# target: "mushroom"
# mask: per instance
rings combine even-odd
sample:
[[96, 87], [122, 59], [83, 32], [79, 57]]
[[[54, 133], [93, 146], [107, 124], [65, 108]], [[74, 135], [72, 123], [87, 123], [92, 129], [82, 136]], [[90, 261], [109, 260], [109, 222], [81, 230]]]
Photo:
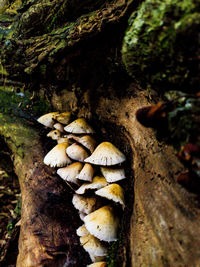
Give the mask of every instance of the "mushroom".
[[90, 157], [86, 158], [85, 161], [86, 162], [97, 165], [101, 165], [108, 166], [115, 165], [124, 162], [126, 159], [125, 155], [111, 143], [109, 142], [102, 142], [101, 144], [97, 146], [97, 147]]
[[61, 132], [64, 132], [64, 126], [60, 123], [55, 123], [53, 126], [53, 127]]
[[81, 171], [77, 176], [76, 178], [78, 178], [78, 179], [91, 182], [94, 175], [94, 169], [92, 165], [88, 163], [86, 163]]
[[79, 161], [84, 162], [84, 159], [88, 157], [89, 154], [88, 153], [84, 148], [76, 143], [73, 144], [68, 147], [67, 146], [66, 152], [67, 154], [71, 159]]
[[125, 176], [125, 172], [123, 168], [116, 168], [118, 169], [113, 168], [101, 167], [100, 169], [103, 175], [109, 183], [115, 182], [126, 178]]
[[61, 132], [60, 131], [55, 129], [56, 130], [51, 130], [47, 135], [47, 137], [49, 137], [53, 139], [54, 140], [59, 140], [57, 139], [61, 138]]
[[69, 143], [69, 139], [66, 137], [61, 137], [58, 139], [57, 140], [58, 145], [59, 143], [63, 143], [64, 142]]
[[106, 267], [107, 265], [108, 264], [104, 261], [98, 261], [100, 262], [96, 262], [89, 265], [86, 266], [88, 267]]
[[61, 113], [57, 115], [55, 116], [57, 117], [55, 117], [58, 122], [66, 125], [69, 123], [71, 117], [71, 113], [69, 112], [63, 112], [65, 113]]
[[105, 256], [107, 253], [107, 248], [103, 245], [101, 241], [92, 235], [90, 234], [88, 234], [88, 235], [80, 237], [80, 242], [83, 247], [88, 253], [93, 255], [96, 256]]
[[72, 200], [72, 202], [75, 208], [77, 209], [81, 212], [86, 213], [84, 214], [88, 214], [90, 213], [100, 206], [100, 204], [99, 200], [95, 197], [94, 196], [88, 197], [81, 196], [77, 194], [74, 194]]
[[37, 119], [37, 121], [47, 127], [52, 128], [53, 128], [53, 126], [55, 122], [54, 120], [56, 115], [60, 113], [56, 112], [50, 112], [52, 113], [48, 113], [44, 115], [43, 115]]
[[89, 233], [86, 228], [84, 224], [83, 225], [79, 227], [76, 231], [77, 235], [81, 237], [82, 236], [87, 236]]
[[111, 242], [117, 240], [117, 232], [119, 221], [117, 217], [114, 214], [113, 208], [110, 206], [104, 206], [86, 216], [85, 215], [84, 221], [86, 229], [93, 235], [99, 239], [104, 241]]
[[86, 183], [80, 186], [78, 190], [76, 190], [76, 193], [79, 194], [84, 194], [86, 190], [93, 189], [99, 189], [106, 186], [107, 184], [108, 186], [108, 183], [104, 177], [102, 176], [96, 176], [92, 179], [94, 180], [90, 183]]
[[84, 221], [84, 219], [87, 214], [83, 213], [84, 212], [79, 212], [79, 216], [82, 221]]
[[88, 124], [84, 118], [80, 118], [67, 125], [64, 129], [66, 132], [78, 134], [91, 134], [95, 133], [92, 127]]
[[77, 184], [78, 184], [78, 179], [76, 177], [77, 175], [81, 170], [83, 166], [83, 164], [79, 162], [76, 162], [71, 164], [66, 167], [60, 168], [57, 170], [57, 174], [63, 179], [66, 181], [71, 182]]
[[124, 209], [125, 205], [124, 196], [123, 190], [121, 186], [117, 184], [111, 184], [107, 186], [96, 191], [95, 194], [99, 196], [104, 197], [117, 203], [120, 203]]
[[49, 151], [47, 155], [45, 156], [44, 161], [45, 164], [50, 166], [53, 167], [61, 167], [65, 165], [70, 164], [71, 162], [70, 158], [68, 157], [66, 153], [66, 149], [68, 145], [68, 143], [60, 143], [62, 144], [57, 144], [53, 149]]
[[68, 138], [71, 139], [72, 139], [79, 143], [85, 147], [92, 153], [94, 150], [96, 146], [96, 140], [91, 136], [87, 135], [81, 136], [83, 137], [76, 136], [72, 134], [68, 135]]
[[91, 253], [89, 255], [92, 262], [95, 262], [93, 263], [105, 260], [105, 256], [96, 256]]

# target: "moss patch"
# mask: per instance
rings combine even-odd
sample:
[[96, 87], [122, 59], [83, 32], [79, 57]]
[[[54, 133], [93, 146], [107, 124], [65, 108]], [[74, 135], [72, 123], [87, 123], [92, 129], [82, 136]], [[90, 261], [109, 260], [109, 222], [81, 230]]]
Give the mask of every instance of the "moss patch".
[[47, 113], [49, 109], [49, 107], [46, 103], [42, 98], [34, 99], [33, 98], [30, 94], [26, 94], [22, 93], [21, 92], [17, 93], [14, 91], [10, 91], [13, 89], [10, 87], [0, 87], [0, 112], [6, 114], [15, 114], [15, 115], [23, 117], [36, 116]]
[[200, 50], [198, 34], [200, 25], [200, 2], [195, 0], [151, 0], [147, 0], [141, 4], [137, 11], [132, 14], [129, 20], [129, 26], [125, 35], [122, 50], [122, 55], [123, 61], [126, 66], [128, 73], [135, 78], [146, 84], [150, 82], [154, 87], [159, 88], [162, 86], [166, 90], [175, 86], [186, 91], [199, 91], [200, 81], [199, 73], [200, 69], [199, 62], [199, 56]]

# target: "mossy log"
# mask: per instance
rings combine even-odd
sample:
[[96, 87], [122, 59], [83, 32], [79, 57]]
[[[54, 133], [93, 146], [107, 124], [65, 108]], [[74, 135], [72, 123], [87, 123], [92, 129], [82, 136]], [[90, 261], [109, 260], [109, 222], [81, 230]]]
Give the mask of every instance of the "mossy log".
[[22, 197], [22, 203], [21, 226], [19, 244], [19, 255], [17, 261], [17, 266], [23, 267], [38, 266], [81, 266], [85, 255], [87, 263], [87, 255], [84, 254], [79, 246], [79, 241], [76, 235], [75, 229], [79, 227], [81, 223], [71, 204], [72, 192], [60, 178], [56, 175], [55, 171], [43, 164], [43, 160], [45, 149], [41, 141], [41, 137], [39, 132], [38, 127], [32, 127], [30, 122], [18, 117], [10, 116], [0, 113], [0, 133], [4, 138], [10, 149], [13, 154], [13, 158], [15, 171], [19, 179]]
[[[200, 232], [198, 199], [196, 195], [189, 192], [176, 183], [176, 176], [185, 169], [178, 160], [172, 148], [163, 143], [158, 143], [152, 130], [145, 128], [138, 123], [135, 117], [135, 113], [138, 108], [148, 105], [147, 94], [143, 91], [138, 91], [134, 87], [135, 93], [134, 98], [103, 97], [96, 99], [94, 95], [87, 99], [89, 110], [78, 108], [80, 116], [88, 117], [91, 113], [100, 121], [95, 123], [102, 129], [104, 139], [111, 141], [125, 153], [128, 159], [126, 166], [127, 179], [123, 185], [126, 191], [126, 207], [122, 222], [122, 230], [120, 260], [115, 266], [187, 266], [191, 265], [198, 266], [200, 262], [199, 246], [200, 242]], [[55, 173], [48, 167], [43, 164], [43, 158], [46, 148], [41, 142], [41, 138], [36, 126], [30, 126], [30, 122], [20, 118], [7, 116], [0, 113], [0, 132], [13, 153], [15, 171], [19, 178], [22, 192], [22, 221], [19, 245], [19, 253], [17, 266], [63, 266], [64, 262], [68, 266], [83, 266], [85, 254], [80, 248], [75, 232], [76, 227], [81, 224], [71, 205], [72, 193]]]
[[172, 90], [173, 88], [189, 92], [198, 92], [200, 83], [199, 76], [199, 48], [198, 31], [200, 24], [200, 5], [198, 1], [192, 0], [173, 0], [169, 2], [168, 0], [144, 0], [138, 10], [133, 12], [129, 20], [129, 25], [124, 38], [122, 53], [123, 60], [129, 74], [136, 79], [142, 84], [146, 84], [151, 83], [158, 90]]
[[[136, 89], [136, 81], [130, 79], [122, 67], [120, 51], [128, 16], [136, 9], [128, 10], [134, 1], [125, 1], [118, 0], [114, 5], [107, 3], [103, 9], [99, 9], [65, 25], [39, 36], [7, 40], [4, 44], [3, 50], [5, 55], [4, 64], [8, 73], [8, 78], [25, 81], [29, 76], [30, 87], [34, 87], [34, 91], [47, 97], [54, 110], [63, 111], [71, 110], [76, 114], [90, 119], [101, 129], [103, 139], [111, 141], [127, 155], [126, 172], [127, 178], [123, 185], [126, 190], [126, 207], [122, 223], [121, 249], [115, 266], [198, 266], [200, 262], [199, 246], [200, 246], [199, 204], [198, 196], [187, 191], [176, 182], [176, 178], [184, 169], [178, 160], [172, 148], [163, 143], [158, 142], [153, 131], [142, 126], [136, 121], [135, 114], [138, 108], [152, 104], [147, 99], [154, 98], [155, 93]], [[54, 173], [42, 163], [44, 153], [40, 138], [37, 130], [29, 126], [24, 126], [23, 120], [19, 118], [19, 123], [6, 123], [7, 117], [2, 115], [2, 125], [0, 133], [4, 136], [14, 154], [16, 172], [19, 176], [22, 189], [22, 220], [18, 266], [27, 266], [35, 264], [39, 266], [63, 266], [64, 261], [69, 266], [83, 266], [82, 258], [85, 254], [80, 252], [75, 234], [71, 238], [72, 226], [68, 224], [74, 219], [74, 229], [79, 218], [72, 216], [69, 204], [71, 193]], [[33, 3], [38, 2], [33, 0], [25, 2]], [[144, 78], [141, 73], [140, 82]], [[11, 135], [13, 128], [16, 133]]]
[[[77, 18], [76, 16], [73, 21], [66, 18], [62, 25], [54, 24], [54, 28], [49, 31], [44, 30], [38, 35], [31, 34], [27, 37], [23, 30], [26, 31], [26, 22], [23, 21], [23, 17], [27, 18], [29, 26], [35, 23], [34, 19], [35, 11], [40, 18], [42, 13], [43, 14], [42, 18], [44, 19], [44, 14], [48, 13], [44, 6], [40, 3], [36, 4], [39, 8], [39, 10], [35, 9], [34, 3], [25, 13], [24, 11], [18, 22], [16, 22], [14, 30], [15, 34], [10, 38], [1, 44], [3, 52], [2, 57], [2, 63], [8, 73], [8, 77], [10, 77], [17, 80], [26, 79], [35, 72], [46, 72], [51, 66], [57, 62], [57, 58], [60, 58], [60, 54], [67, 53], [67, 54], [72, 53], [75, 46], [79, 45], [83, 45], [83, 43], [101, 34], [104, 30], [112, 25], [118, 24], [128, 13], [129, 8], [133, 2], [132, 0], [127, 1], [119, 0], [110, 4], [105, 1], [102, 7], [96, 8], [93, 12], [87, 13]], [[52, 6], [58, 1], [51, 1], [49, 5], [52, 10], [51, 17], [56, 16], [56, 11]], [[61, 10], [62, 4], [67, 1], [62, 0], [63, 3], [59, 3], [59, 7]], [[40, 25], [46, 23], [40, 19]]]

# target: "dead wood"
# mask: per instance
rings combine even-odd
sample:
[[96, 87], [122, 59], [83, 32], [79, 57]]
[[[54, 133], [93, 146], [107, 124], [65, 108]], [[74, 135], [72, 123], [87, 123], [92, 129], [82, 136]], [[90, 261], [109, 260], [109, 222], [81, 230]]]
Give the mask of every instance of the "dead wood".
[[[125, 235], [123, 254], [123, 266], [187, 266], [191, 265], [198, 266], [200, 263], [200, 229], [199, 218], [200, 214], [199, 205], [199, 196], [189, 192], [182, 187], [176, 182], [176, 178], [184, 168], [175, 154], [173, 148], [156, 140], [155, 133], [152, 129], [143, 127], [136, 119], [135, 113], [139, 108], [150, 105], [147, 92], [138, 90], [132, 85], [128, 88], [134, 90], [134, 97], [124, 97], [120, 98], [114, 97], [100, 97], [95, 99], [95, 95], [90, 92], [90, 98], [88, 98], [93, 100], [87, 104], [91, 107], [90, 112], [95, 116], [101, 120], [102, 129], [106, 129], [108, 133], [106, 137], [110, 139], [125, 151], [128, 159], [126, 189], [126, 197], [127, 213], [123, 221], [122, 231], [129, 232], [127, 242], [127, 235]], [[78, 115], [88, 116], [88, 112], [82, 109]], [[134, 186], [134, 193], [131, 189], [130, 186]], [[132, 212], [130, 216], [128, 210], [130, 211], [132, 206]]]
[[19, 254], [17, 262], [17, 266], [64, 266], [81, 266], [84, 257], [79, 246], [79, 241], [75, 232], [76, 227], [80, 226], [80, 222], [78, 217], [71, 204], [72, 193], [61, 179], [57, 176], [53, 170], [43, 164], [44, 150], [44, 146], [41, 141], [38, 129], [32, 127], [23, 119], [0, 114], [0, 133], [4, 138], [13, 154], [13, 158], [15, 171], [19, 179], [22, 196], [22, 209], [21, 228], [19, 242]]

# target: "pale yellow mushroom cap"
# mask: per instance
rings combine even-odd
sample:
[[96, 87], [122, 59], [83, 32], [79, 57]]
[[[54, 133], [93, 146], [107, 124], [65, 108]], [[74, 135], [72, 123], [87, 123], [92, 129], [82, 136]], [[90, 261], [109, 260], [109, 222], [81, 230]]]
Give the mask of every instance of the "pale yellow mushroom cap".
[[94, 175], [94, 168], [91, 164], [87, 163], [86, 163], [81, 171], [77, 176], [78, 179], [91, 182]]
[[88, 267], [106, 267], [107, 265], [108, 264], [104, 261], [99, 261], [101, 262], [96, 262], [89, 265], [86, 266]]
[[78, 134], [90, 134], [95, 133], [92, 127], [88, 124], [84, 118], [80, 118], [67, 125], [64, 129], [66, 132]]
[[84, 162], [84, 159], [88, 157], [89, 154], [88, 153], [85, 149], [76, 143], [73, 144], [68, 147], [67, 146], [66, 152], [67, 154], [71, 159], [79, 161]]
[[102, 167], [100, 168], [103, 175], [109, 183], [112, 183], [126, 178], [125, 176], [125, 172], [123, 168], [118, 168], [116, 169], [112, 168]]
[[118, 164], [124, 162], [126, 159], [125, 155], [111, 143], [109, 142], [102, 142], [101, 144], [97, 146], [97, 147], [90, 157], [86, 158], [85, 161], [86, 162], [97, 165], [109, 166]]
[[113, 208], [110, 206], [105, 206], [93, 212], [86, 216], [85, 215], [84, 221], [86, 229], [93, 235], [99, 239], [104, 241], [111, 242], [117, 240], [117, 233], [119, 221], [117, 217], [114, 214]]
[[86, 228], [84, 224], [83, 225], [79, 227], [76, 231], [77, 235], [81, 237], [82, 236], [87, 236], [89, 233]]
[[120, 203], [124, 209], [125, 206], [124, 199], [124, 194], [123, 189], [120, 185], [116, 184], [111, 184], [107, 186], [96, 191], [95, 194], [99, 196], [104, 197], [117, 203]]
[[72, 200], [72, 202], [75, 208], [77, 209], [81, 212], [88, 214], [95, 210], [95, 209], [99, 207], [99, 203], [100, 204], [98, 200], [95, 196], [87, 197], [76, 194], [74, 194]]
[[55, 120], [55, 116], [59, 113], [57, 112], [50, 112], [52, 113], [48, 113], [44, 115], [43, 115], [37, 119], [37, 121], [47, 127], [53, 128], [53, 126], [55, 123], [54, 118]]
[[88, 236], [84, 236], [80, 237], [80, 242], [83, 247], [88, 253], [93, 255], [96, 256], [105, 256], [107, 253], [107, 248], [103, 245], [101, 241], [92, 235], [90, 234], [86, 235]]
[[61, 168], [57, 170], [57, 174], [63, 179], [66, 181], [71, 182], [77, 184], [78, 184], [78, 179], [76, 177], [81, 170], [83, 166], [83, 164], [79, 162], [76, 162], [71, 164], [66, 167]]
[[67, 155], [66, 153], [66, 149], [68, 145], [68, 143], [60, 143], [62, 144], [57, 144], [53, 149], [49, 151], [47, 155], [45, 156], [44, 160], [44, 164], [48, 165], [52, 167], [61, 167], [63, 166], [71, 163], [71, 161]]
[[47, 135], [47, 137], [49, 137], [53, 139], [54, 140], [58, 140], [61, 136], [61, 132], [60, 131], [55, 129], [56, 130], [51, 130]]
[[107, 184], [108, 186], [108, 183], [104, 177], [100, 176], [96, 176], [92, 179], [94, 180], [90, 183], [86, 183], [82, 185], [81, 186], [77, 191], [76, 189], [76, 193], [78, 194], [84, 194], [86, 190], [93, 189], [99, 189], [106, 186]]
[[54, 128], [60, 131], [60, 132], [64, 132], [64, 126], [60, 123], [56, 123], [53, 125], [53, 129]]
[[72, 139], [79, 143], [88, 149], [91, 153], [93, 152], [95, 148], [97, 143], [96, 144], [96, 140], [91, 136], [87, 135], [82, 136], [82, 137], [71, 134], [67, 136], [69, 137], [67, 138]]
[[65, 112], [61, 113], [56, 116], [56, 120], [61, 123], [67, 125], [69, 122], [71, 117], [71, 113], [69, 112]]

